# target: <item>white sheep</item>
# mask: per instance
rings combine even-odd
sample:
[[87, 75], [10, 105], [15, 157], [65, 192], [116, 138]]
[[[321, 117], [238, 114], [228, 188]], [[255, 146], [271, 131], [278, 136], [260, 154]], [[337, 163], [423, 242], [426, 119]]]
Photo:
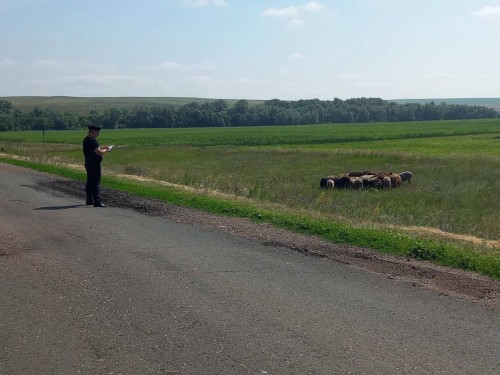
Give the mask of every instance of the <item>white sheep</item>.
[[383, 188], [390, 188], [391, 186], [391, 178], [387, 176], [384, 176], [382, 180], [382, 184]]

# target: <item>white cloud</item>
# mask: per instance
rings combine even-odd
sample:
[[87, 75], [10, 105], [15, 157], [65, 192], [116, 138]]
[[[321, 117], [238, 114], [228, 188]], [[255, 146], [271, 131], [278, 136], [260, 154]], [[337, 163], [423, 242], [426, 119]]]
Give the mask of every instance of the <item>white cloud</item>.
[[211, 61], [205, 60], [200, 63], [194, 64], [192, 66], [193, 69], [202, 70], [214, 70], [216, 69], [216, 65]]
[[453, 75], [450, 74], [445, 72], [430, 72], [432, 73], [428, 73], [421, 76], [422, 79], [432, 81], [446, 80], [450, 80], [454, 79]]
[[359, 80], [363, 78], [364, 77], [360, 74], [342, 74], [338, 76], [339, 79], [344, 80], [349, 80], [347, 81], [354, 80]]
[[281, 8], [275, 9], [277, 8], [268, 9], [263, 12], [264, 17], [265, 16], [273, 17], [294, 18], [298, 18], [300, 14], [300, 10], [298, 7], [294, 6], [288, 6], [290, 7]]
[[173, 61], [167, 61], [160, 64], [144, 68], [144, 70], [151, 71], [186, 71], [184, 72], [191, 71], [189, 72], [200, 71], [215, 70], [216, 68], [213, 62], [209, 61], [202, 61], [201, 63], [191, 64], [184, 64]]
[[51, 60], [53, 59], [43, 59], [35, 62], [31, 64], [34, 70], [61, 72], [85, 72], [93, 74], [102, 73], [114, 73], [118, 70], [114, 65], [108, 64], [98, 64], [89, 62], [81, 61]]
[[104, 85], [124, 83], [141, 83], [143, 80], [143, 78], [139, 76], [127, 75], [106, 75], [91, 74], [87, 75], [81, 75], [65, 76], [61, 78], [65, 83], [74, 84], [82, 83], [83, 84], [91, 84]]
[[228, 4], [227, 0], [183, 0], [186, 2], [190, 5], [192, 6], [199, 7], [214, 5], [219, 6], [223, 6]]
[[247, 78], [238, 78], [234, 80], [235, 83], [240, 84], [251, 84], [255, 81], [253, 79]]
[[16, 82], [11, 77], [20, 76], [9, 72], [13, 69], [22, 72], [24, 85], [28, 87], [31, 85], [34, 94], [45, 95], [94, 95], [98, 92], [106, 95], [117, 89], [124, 92], [143, 91], [145, 86], [155, 90], [159, 87], [169, 87], [173, 84], [182, 85], [182, 82], [203, 83], [215, 82], [208, 72], [216, 71], [216, 67], [212, 61], [204, 61], [185, 64], [174, 61], [166, 61], [160, 64], [140, 67], [131, 70], [108, 64], [101, 64], [89, 61], [75, 61], [48, 59], [41, 59], [36, 61], [20, 62], [5, 58], [0, 60], [0, 80], [7, 82]]
[[14, 67], [16, 63], [15, 62], [14, 60], [10, 59], [3, 59], [1, 60], [0, 61], [0, 66], [1, 68]]
[[46, 86], [44, 87], [54, 86], [56, 85], [56, 81], [55, 80], [45, 79], [34, 79], [30, 82], [35, 86]]
[[289, 27], [299, 27], [304, 25], [304, 21], [303, 20], [299, 18], [296, 18], [291, 20], [287, 23], [288, 28]]
[[[124, 71], [116, 66], [108, 64], [101, 64], [89, 61], [76, 61], [43, 59], [35, 61], [21, 61], [13, 64], [12, 60], [0, 60], [0, 68], [3, 61], [12, 67], [8, 69], [4, 68], [0, 69], [0, 79], [4, 85], [1, 91], [9, 95], [43, 95], [77, 95], [89, 96], [102, 95], [106, 96], [110, 94], [127, 90], [131, 91], [138, 90], [146, 86], [151, 87], [157, 84], [158, 76], [151, 72]], [[10, 69], [14, 69], [15, 74], [10, 73]], [[15, 77], [23, 76], [22, 81]]]
[[195, 82], [198, 83], [205, 83], [213, 81], [211, 76], [205, 76], [207, 75], [201, 76], [194, 75], [189, 77], [190, 80]]
[[489, 74], [476, 74], [471, 77], [471, 80], [476, 81], [491, 81], [499, 78]]
[[483, 18], [493, 18], [500, 19], [500, 6], [491, 6], [487, 5], [471, 13], [473, 16]]
[[314, 12], [320, 11], [324, 9], [325, 7], [323, 4], [315, 1], [311, 1], [303, 6], [303, 9], [307, 11]]
[[157, 67], [162, 68], [168, 70], [187, 70], [187, 68], [186, 66], [176, 62], [165, 62], [161, 64]]
[[353, 84], [357, 86], [357, 87], [368, 88], [376, 88], [374, 89], [391, 87], [391, 83], [389, 81], [375, 80], [365, 80], [363, 81], [357, 81]]
[[299, 27], [304, 25], [305, 23], [302, 16], [306, 13], [316, 13], [324, 9], [325, 7], [323, 4], [316, 1], [311, 1], [302, 6], [291, 6], [280, 8], [270, 8], [265, 10], [262, 15], [267, 17], [282, 18], [290, 19], [287, 23], [287, 27]]
[[295, 52], [291, 54], [290, 53], [290, 58], [297, 60], [301, 60], [305, 58], [305, 55], [299, 52]]

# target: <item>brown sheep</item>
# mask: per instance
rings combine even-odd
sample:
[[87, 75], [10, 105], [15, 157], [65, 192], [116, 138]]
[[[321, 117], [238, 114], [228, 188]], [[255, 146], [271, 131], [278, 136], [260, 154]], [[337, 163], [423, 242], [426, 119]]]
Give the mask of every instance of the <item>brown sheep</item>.
[[345, 173], [338, 175], [333, 175], [321, 178], [320, 183], [320, 187], [326, 189], [330, 189], [334, 188], [339, 189], [351, 189], [374, 188], [386, 188], [391, 187], [395, 188], [400, 187], [403, 181], [411, 182], [411, 172], [403, 172], [399, 174], [391, 172], [378, 172], [365, 171], [361, 172], [355, 172]]
[[401, 175], [390, 172], [392, 173], [389, 176], [389, 177], [391, 181], [391, 185], [394, 189], [395, 188], [399, 187], [402, 183]]

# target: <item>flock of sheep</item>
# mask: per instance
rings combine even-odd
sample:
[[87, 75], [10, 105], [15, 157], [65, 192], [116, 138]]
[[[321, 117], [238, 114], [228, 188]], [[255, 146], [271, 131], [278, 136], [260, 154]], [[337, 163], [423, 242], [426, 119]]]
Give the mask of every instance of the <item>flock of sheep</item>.
[[320, 187], [326, 189], [331, 189], [335, 188], [340, 189], [351, 189], [374, 188], [395, 188], [401, 186], [404, 181], [411, 183], [412, 173], [407, 171], [398, 174], [391, 172], [373, 172], [365, 171], [363, 172], [358, 172], [344, 173], [337, 176], [334, 175], [321, 178], [320, 183]]

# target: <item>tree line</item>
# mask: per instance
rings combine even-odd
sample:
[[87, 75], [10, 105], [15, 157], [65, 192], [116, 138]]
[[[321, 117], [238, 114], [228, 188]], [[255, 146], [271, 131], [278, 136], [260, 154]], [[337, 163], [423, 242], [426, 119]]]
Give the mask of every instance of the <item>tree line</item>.
[[427, 104], [413, 103], [400, 104], [377, 98], [356, 98], [344, 100], [336, 98], [330, 102], [317, 99], [292, 101], [273, 99], [257, 105], [252, 105], [246, 100], [240, 100], [231, 106], [224, 100], [218, 100], [202, 103], [195, 102], [180, 106], [156, 106], [125, 109], [110, 108], [100, 112], [92, 110], [87, 114], [78, 114], [67, 112], [57, 112], [49, 109], [35, 108], [31, 111], [24, 111], [17, 109], [8, 101], [0, 99], [0, 131], [19, 130], [52, 130], [81, 129], [95, 123], [109, 129], [120, 128], [171, 128], [204, 127], [254, 126], [273, 125], [298, 125], [328, 123], [356, 123], [379, 122], [419, 121], [495, 118], [500, 117], [498, 112], [489, 107], [428, 102]]

